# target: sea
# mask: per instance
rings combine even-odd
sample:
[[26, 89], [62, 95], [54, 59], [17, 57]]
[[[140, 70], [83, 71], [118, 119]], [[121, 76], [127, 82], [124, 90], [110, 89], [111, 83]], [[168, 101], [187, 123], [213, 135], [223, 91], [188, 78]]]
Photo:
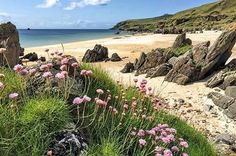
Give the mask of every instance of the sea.
[[22, 47], [27, 48], [29, 47], [46, 46], [44, 45], [63, 44], [78, 41], [83, 41], [97, 39], [109, 37], [112, 37], [120, 35], [124, 35], [124, 31], [117, 35], [117, 30], [103, 29], [33, 29], [29, 30], [25, 29], [19, 29], [20, 42]]

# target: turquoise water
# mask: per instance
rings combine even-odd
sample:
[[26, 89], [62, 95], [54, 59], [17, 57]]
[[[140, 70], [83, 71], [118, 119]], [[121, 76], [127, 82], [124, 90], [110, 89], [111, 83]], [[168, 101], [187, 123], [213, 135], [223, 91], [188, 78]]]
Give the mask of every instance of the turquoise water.
[[118, 31], [113, 30], [99, 29], [38, 29], [26, 30], [21, 29], [17, 31], [19, 31], [20, 39], [21, 46], [25, 48], [39, 46], [56, 44], [73, 42], [76, 41], [82, 41], [94, 39], [117, 36], [117, 35], [114, 34]]

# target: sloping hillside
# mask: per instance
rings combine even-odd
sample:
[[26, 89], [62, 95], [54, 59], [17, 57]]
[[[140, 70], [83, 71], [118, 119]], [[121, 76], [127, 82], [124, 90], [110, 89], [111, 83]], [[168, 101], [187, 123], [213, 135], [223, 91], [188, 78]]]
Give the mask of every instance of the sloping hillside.
[[158, 29], [162, 29], [164, 28], [166, 29], [176, 27], [174, 28], [189, 29], [221, 29], [233, 22], [236, 22], [236, 0], [221, 0], [216, 2], [204, 5], [194, 8], [179, 12], [173, 15], [164, 15], [159, 17], [143, 19], [128, 20], [119, 23], [112, 28], [116, 29], [130, 31], [154, 31]]

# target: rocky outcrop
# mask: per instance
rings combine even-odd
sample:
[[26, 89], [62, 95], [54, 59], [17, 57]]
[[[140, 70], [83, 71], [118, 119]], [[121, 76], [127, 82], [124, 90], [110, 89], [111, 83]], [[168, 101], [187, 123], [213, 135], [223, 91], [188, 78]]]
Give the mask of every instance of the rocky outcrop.
[[98, 62], [103, 61], [107, 59], [108, 59], [108, 48], [105, 47], [101, 45], [95, 45], [94, 49], [92, 50], [90, 50], [90, 49], [86, 51], [85, 55], [83, 56], [82, 61], [86, 63], [93, 62]]
[[130, 63], [127, 63], [123, 69], [120, 71], [123, 73], [130, 73], [134, 71], [134, 64], [129, 62]]
[[23, 53], [24, 49], [22, 48], [21, 48], [19, 40], [19, 35], [15, 25], [11, 24], [13, 23], [8, 22], [0, 25], [0, 66], [9, 66], [12, 68], [17, 64], [19, 63], [19, 55], [20, 57]]
[[172, 48], [176, 48], [183, 47], [187, 45], [192, 45], [192, 43], [191, 39], [187, 38], [186, 37], [186, 33], [184, 33], [178, 36], [177, 37], [172, 47]]
[[235, 43], [236, 39], [236, 31], [235, 29], [233, 30], [229, 30], [222, 33], [221, 35], [210, 48], [208, 51], [209, 42], [207, 42], [199, 44], [192, 49], [185, 57], [180, 58], [174, 66], [172, 70], [169, 72], [165, 78], [165, 80], [170, 82], [174, 82], [181, 85], [184, 85], [188, 83], [203, 79], [219, 69], [223, 66], [230, 56], [232, 52], [231, 51]]
[[216, 92], [212, 92], [208, 94], [208, 98], [212, 99], [213, 103], [223, 109], [225, 114], [229, 117], [229, 118], [234, 119], [236, 120], [236, 99], [220, 93]]
[[114, 62], [121, 61], [122, 60], [118, 54], [117, 53], [113, 53], [110, 59], [113, 63]]
[[160, 76], [164, 76], [172, 69], [172, 65], [167, 63], [162, 63], [164, 64], [158, 65], [158, 66], [154, 68], [149, 70], [146, 76], [148, 79], [148, 77], [153, 78]]
[[38, 56], [34, 51], [33, 53], [29, 53], [22, 57], [21, 59], [28, 59], [30, 61], [37, 61], [38, 60]]
[[236, 59], [234, 59], [230, 61], [224, 68], [224, 69], [221, 70], [217, 73], [211, 78], [207, 81], [206, 86], [211, 88], [216, 87], [220, 87], [221, 89], [225, 89], [229, 86], [233, 86], [236, 85]]

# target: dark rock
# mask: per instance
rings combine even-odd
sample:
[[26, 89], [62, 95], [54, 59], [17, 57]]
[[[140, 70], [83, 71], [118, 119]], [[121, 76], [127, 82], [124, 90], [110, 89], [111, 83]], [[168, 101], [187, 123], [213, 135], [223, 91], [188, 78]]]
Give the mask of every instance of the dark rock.
[[28, 59], [30, 61], [37, 61], [38, 60], [38, 56], [34, 51], [33, 53], [29, 53], [27, 54], [23, 57], [21, 58], [24, 59]]
[[178, 36], [177, 37], [172, 47], [172, 48], [176, 48], [183, 47], [187, 45], [192, 45], [192, 41], [190, 39], [186, 39], [186, 33], [184, 33]]
[[236, 139], [235, 136], [228, 134], [221, 134], [217, 136], [216, 137], [216, 143], [220, 143], [220, 142], [224, 143], [228, 145], [233, 145], [234, 144]]
[[87, 51], [83, 57], [82, 61], [87, 63], [90, 62], [96, 62], [103, 61], [108, 58], [108, 48], [105, 47], [100, 45], [95, 45], [94, 49], [92, 50], [88, 49], [90, 50], [87, 50]]
[[172, 66], [170, 64], [166, 63], [165, 63], [163, 64], [162, 64], [148, 71], [147, 75], [145, 76], [147, 77], [154, 78], [160, 76], [164, 76], [171, 70]]
[[121, 61], [122, 60], [118, 54], [117, 53], [113, 53], [110, 59], [112, 62]]
[[48, 151], [52, 151], [52, 155], [55, 156], [64, 156], [71, 155], [73, 156], [86, 155], [88, 148], [88, 146], [85, 140], [80, 134], [77, 130], [63, 130], [65, 131], [58, 132], [55, 136], [54, 140], [50, 143]]
[[0, 48], [3, 53], [0, 53], [0, 66], [9, 66], [12, 68], [17, 64], [20, 62], [19, 56], [23, 54], [23, 51], [24, 49], [20, 47], [19, 36], [16, 26], [9, 22], [0, 25]]
[[135, 70], [139, 69], [144, 63], [146, 59], [147, 55], [146, 54], [142, 52], [138, 60], [135, 61], [134, 66]]
[[228, 86], [225, 91], [225, 94], [228, 96], [236, 99], [236, 86]]
[[173, 67], [178, 61], [178, 57], [171, 57], [168, 61], [168, 63], [172, 65]]
[[232, 119], [236, 118], [236, 102], [232, 103], [234, 104], [231, 104], [225, 112], [225, 113], [228, 117]]
[[236, 153], [236, 146], [231, 146], [230, 149], [234, 152]]
[[41, 62], [46, 62], [46, 58], [45, 57], [40, 57], [39, 60], [43, 61]]
[[216, 92], [212, 92], [208, 94], [208, 98], [212, 99], [213, 103], [218, 106], [224, 109], [226, 109], [235, 102], [234, 98], [227, 96], [221, 94], [221, 93]]
[[123, 73], [130, 73], [134, 71], [134, 64], [129, 62], [130, 63], [127, 63], [123, 69], [120, 71]]

